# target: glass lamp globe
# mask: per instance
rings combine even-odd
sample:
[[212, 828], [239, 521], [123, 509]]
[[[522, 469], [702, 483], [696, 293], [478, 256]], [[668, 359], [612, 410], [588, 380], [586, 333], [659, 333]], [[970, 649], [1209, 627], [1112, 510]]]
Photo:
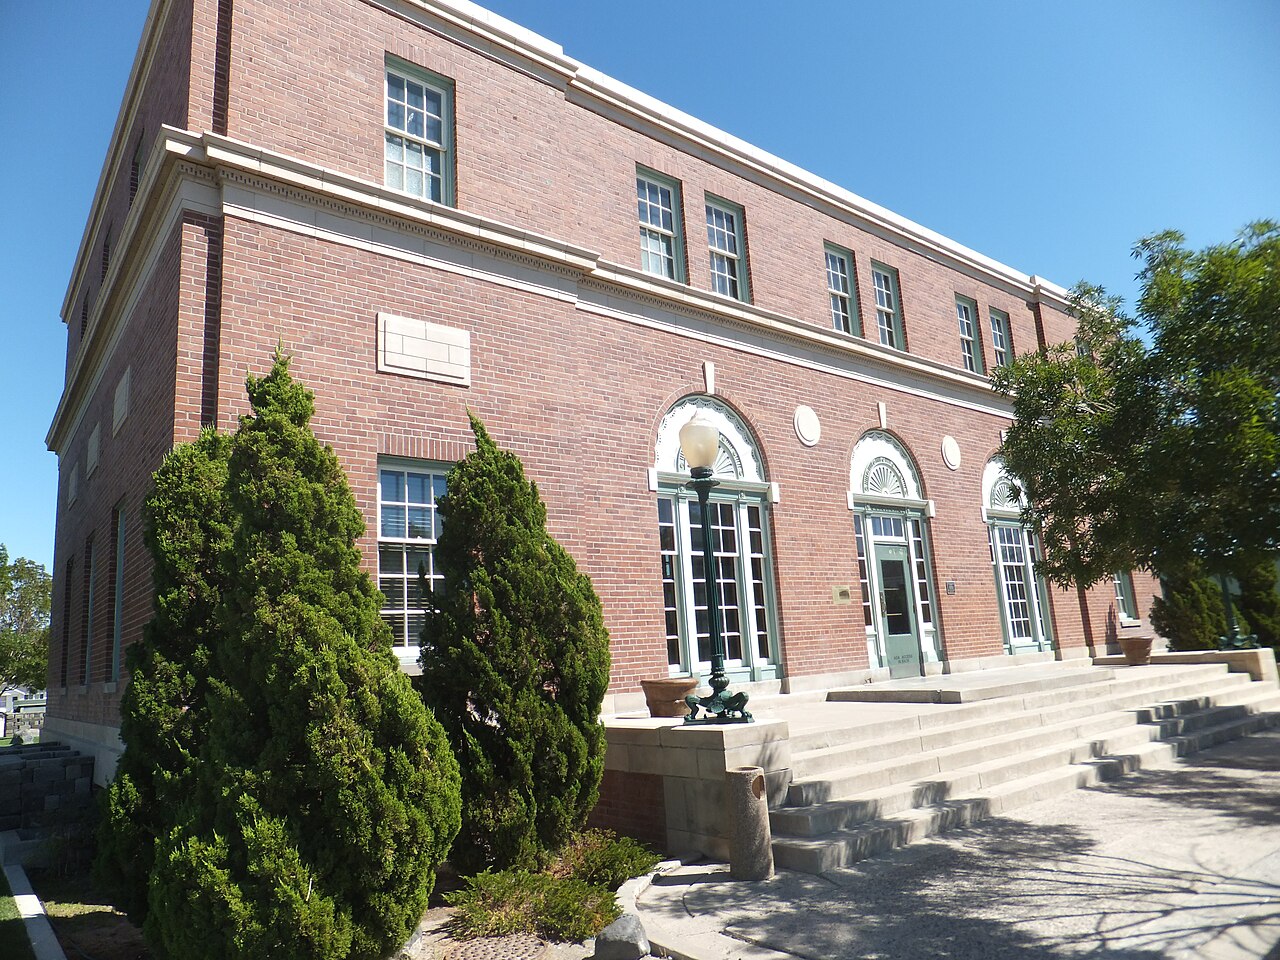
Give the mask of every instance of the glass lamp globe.
[[719, 451], [719, 432], [717, 427], [700, 409], [679, 431], [680, 447], [687, 464], [691, 470], [698, 468], [711, 468], [716, 461]]

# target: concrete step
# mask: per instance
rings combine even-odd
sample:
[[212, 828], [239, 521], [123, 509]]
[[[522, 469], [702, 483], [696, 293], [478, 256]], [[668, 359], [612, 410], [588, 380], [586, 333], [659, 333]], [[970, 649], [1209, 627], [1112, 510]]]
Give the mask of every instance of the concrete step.
[[1140, 691], [1166, 686], [1168, 699], [1176, 697], [1213, 677], [1230, 678], [1229, 683], [1249, 683], [1247, 674], [1228, 674], [1226, 666], [1219, 663], [1176, 668], [1120, 668], [1109, 672], [1115, 676], [1100, 690], [1093, 684], [1079, 684], [1045, 690], [1029, 688], [1017, 696], [957, 704], [923, 704], [921, 711], [910, 719], [899, 718], [839, 726], [801, 733], [793, 733], [791, 739], [793, 754], [848, 743], [861, 744], [873, 739], [904, 733], [911, 729], [926, 730], [937, 727], [954, 727], [958, 724], [1014, 716], [1055, 706], [1097, 701], [1109, 697], [1119, 698], [1131, 692], [1142, 703], [1162, 699], [1160, 695], [1139, 696]]
[[[832, 781], [817, 781], [816, 785], [802, 784], [788, 795], [797, 803], [770, 812], [774, 832], [786, 835], [812, 836], [914, 807], [952, 798], [1013, 779], [1144, 745], [1154, 739], [1174, 737], [1265, 710], [1280, 711], [1280, 690], [1258, 692], [1248, 704], [1207, 706], [1202, 697], [1161, 705], [1158, 718], [1141, 722], [1128, 712], [1096, 716], [1072, 727], [1053, 728], [1040, 738], [1012, 738], [1000, 745], [999, 755], [987, 758], [981, 750], [973, 763], [873, 787], [862, 786], [853, 797], [828, 794]], [[905, 765], [904, 769], [920, 770], [920, 765]], [[857, 781], [867, 785], [869, 777]], [[1023, 749], [1003, 749], [1017, 745]]]
[[[920, 732], [889, 721], [859, 744], [842, 744], [814, 750], [792, 752], [793, 787], [801, 790], [808, 781], [840, 779], [841, 785], [832, 784], [819, 796], [791, 796], [790, 803], [806, 803], [845, 796], [849, 787], [860, 790], [858, 779], [865, 776], [869, 785], [875, 786], [919, 775], [919, 771], [931, 772], [928, 764], [913, 763], [917, 757], [938, 756], [937, 772], [1015, 751], [1026, 741], [1039, 745], [1085, 735], [1089, 732], [1138, 722], [1137, 709], [1155, 710], [1150, 699], [1143, 700], [1131, 694], [1116, 694], [1054, 707], [1040, 713], [1020, 711]], [[1250, 684], [1246, 676], [1215, 675], [1212, 683], [1183, 682], [1139, 693], [1150, 693], [1166, 703], [1159, 710], [1164, 714], [1181, 713], [1207, 705], [1206, 697], [1230, 693]], [[893, 777], [892, 768], [902, 765], [903, 776]], [[1193, 691], [1202, 693], [1198, 699], [1185, 696]], [[974, 759], [965, 758], [968, 751], [978, 751]]]
[[[1267, 712], [1247, 712], [1224, 719], [1221, 712], [1214, 715], [1220, 722], [1207, 722], [1194, 730], [1162, 740], [1150, 740], [1116, 753], [1104, 753], [979, 788], [958, 799], [931, 793], [933, 784], [916, 784], [918, 798], [933, 801], [921, 806], [833, 830], [819, 836], [777, 836], [773, 843], [775, 862], [780, 867], [814, 873], [824, 872], [978, 820], [1010, 811], [1027, 804], [1118, 777], [1138, 769], [1163, 767], [1192, 752], [1280, 723], [1280, 710], [1273, 708]], [[1270, 697], [1259, 697], [1258, 704], [1280, 702], [1275, 686]], [[1119, 745], [1102, 741], [1095, 749], [1120, 749]], [[846, 802], [851, 808], [857, 801]]]
[[925, 703], [964, 703], [1013, 697], [1036, 691], [1104, 683], [1111, 679], [1115, 668], [1093, 666], [1081, 668], [1053, 666], [1039, 669], [1033, 668], [1004, 669], [970, 674], [947, 675], [832, 689], [827, 699], [837, 701]]

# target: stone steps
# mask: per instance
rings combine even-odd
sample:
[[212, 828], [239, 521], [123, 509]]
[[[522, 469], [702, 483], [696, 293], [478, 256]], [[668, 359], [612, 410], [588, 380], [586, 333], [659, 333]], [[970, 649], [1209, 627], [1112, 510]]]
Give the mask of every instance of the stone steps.
[[[1210, 682], [1169, 682], [1150, 691], [1116, 694], [1054, 706], [1039, 712], [1009, 704], [997, 715], [921, 731], [913, 730], [870, 737], [859, 743], [792, 752], [793, 780], [787, 802], [799, 804], [845, 796], [848, 792], [884, 782], [898, 770], [902, 779], [918, 775], [901, 764], [904, 757], [911, 757], [913, 771], [943, 772], [976, 761], [966, 758], [975, 753], [989, 758], [1020, 751], [1025, 743], [1042, 745], [1068, 740], [1100, 730], [1139, 722], [1133, 711], [1143, 708], [1150, 709], [1153, 701], [1182, 703], [1197, 696], [1225, 696], [1250, 686], [1247, 676], [1212, 673]], [[1190, 702], [1176, 710], [1183, 713], [1197, 705]], [[937, 766], [929, 770], [929, 759], [937, 760]]]
[[[1164, 672], [1121, 671], [1107, 682], [1037, 687], [994, 699], [984, 699], [950, 712], [955, 725], [945, 728], [932, 717], [904, 736], [901, 721], [860, 725], [857, 729], [873, 740], [852, 746], [840, 735], [830, 744], [798, 753], [792, 760], [797, 771], [842, 754], [867, 761], [794, 781], [787, 793], [789, 805], [770, 812], [775, 860], [780, 867], [815, 873], [849, 864], [923, 838], [1074, 789], [1112, 779], [1138, 769], [1160, 767], [1194, 751], [1280, 723], [1280, 689], [1273, 683], [1252, 683], [1246, 675], [1199, 669]], [[1075, 702], [1061, 692], [1074, 690], [1081, 699]], [[989, 735], [978, 740], [966, 739], [979, 731]]]

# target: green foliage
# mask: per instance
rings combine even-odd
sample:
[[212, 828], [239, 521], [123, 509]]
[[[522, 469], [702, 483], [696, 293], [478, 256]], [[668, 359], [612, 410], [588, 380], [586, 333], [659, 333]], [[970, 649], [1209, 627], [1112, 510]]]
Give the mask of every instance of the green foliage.
[[18, 558], [11, 563], [5, 546], [0, 543], [0, 691], [13, 687], [25, 687], [35, 690], [43, 690], [47, 683], [51, 578], [42, 565], [24, 558]]
[[1075, 344], [1059, 344], [1041, 355], [1025, 354], [993, 377], [997, 390], [1014, 399], [1015, 420], [1001, 449], [1008, 471], [1019, 477], [1032, 504], [1025, 519], [1040, 526], [1047, 546], [1042, 568], [1055, 582], [1087, 584], [1107, 578], [1113, 570], [1145, 568], [1164, 574], [1195, 562], [1211, 574], [1239, 575], [1252, 558], [1273, 553], [1280, 547], [1280, 272], [1280, 224], [1252, 225], [1236, 242], [1188, 251], [1180, 234], [1169, 232], [1146, 238], [1134, 250], [1144, 263], [1137, 317], [1127, 317], [1100, 288], [1080, 285], [1073, 300], [1085, 356], [1078, 355]]
[[488, 866], [537, 866], [581, 828], [596, 801], [603, 768], [604, 739], [599, 713], [609, 673], [608, 638], [599, 601], [588, 578], [577, 571], [574, 561], [546, 531], [546, 509], [516, 456], [498, 449], [475, 416], [471, 419], [478, 449], [451, 469], [438, 507], [443, 525], [434, 556], [445, 581], [423, 633], [421, 691], [444, 726], [461, 763], [464, 819], [452, 859], [465, 871]]
[[312, 396], [289, 377], [287, 360], [277, 356], [269, 376], [246, 382], [253, 409], [230, 439], [208, 432], [165, 459], [145, 508], [146, 538], [155, 566], [156, 615], [128, 659], [133, 678], [122, 704], [122, 736], [127, 746], [105, 803], [98, 868], [160, 956], [189, 958], [380, 958], [400, 944], [418, 921], [459, 822], [458, 768], [442, 729], [426, 710], [393, 659], [377, 596], [353, 544], [364, 526], [336, 457], [309, 432]]
[[510, 869], [499, 872], [485, 871], [468, 879], [465, 888], [446, 895], [445, 900], [457, 910], [453, 920], [455, 930], [464, 937], [503, 936], [519, 933], [530, 933], [548, 940], [579, 942], [593, 936], [620, 916], [615, 896], [610, 890], [573, 877], [560, 877], [518, 869]]
[[592, 829], [573, 837], [559, 853], [557, 859], [547, 871], [554, 876], [571, 877], [615, 891], [628, 880], [650, 872], [662, 859], [633, 838], [616, 836], [610, 831]]
[[1155, 597], [1150, 615], [1151, 624], [1158, 633], [1170, 640], [1171, 649], [1178, 651], [1217, 649], [1219, 638], [1227, 633], [1226, 613], [1220, 584], [1214, 579], [1204, 577], [1198, 569], [1190, 568], [1165, 577], [1165, 597]]
[[1242, 620], [1247, 621], [1248, 629], [1241, 625], [1241, 632], [1254, 633], [1260, 645], [1280, 649], [1280, 593], [1277, 589], [1277, 576], [1280, 572], [1274, 560], [1266, 558], [1247, 567], [1237, 575], [1241, 594], [1235, 600], [1237, 612]]

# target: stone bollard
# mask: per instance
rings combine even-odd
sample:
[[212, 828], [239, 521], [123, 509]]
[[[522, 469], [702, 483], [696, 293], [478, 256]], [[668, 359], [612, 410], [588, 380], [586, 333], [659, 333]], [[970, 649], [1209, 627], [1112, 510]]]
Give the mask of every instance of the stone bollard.
[[771, 845], [771, 834], [765, 789], [764, 770], [755, 766], [745, 766], [726, 770], [726, 790], [730, 819], [730, 874], [736, 880], [763, 880], [774, 876], [774, 864]]

